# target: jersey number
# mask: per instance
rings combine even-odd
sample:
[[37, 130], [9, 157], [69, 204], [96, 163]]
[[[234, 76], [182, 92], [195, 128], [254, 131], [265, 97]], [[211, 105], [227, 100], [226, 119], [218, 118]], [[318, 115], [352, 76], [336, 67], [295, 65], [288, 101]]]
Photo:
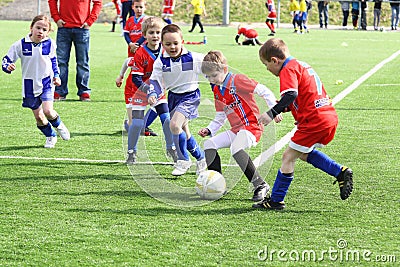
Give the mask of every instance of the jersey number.
[[307, 70], [310, 76], [313, 76], [314, 79], [316, 84], [318, 95], [322, 95], [322, 83], [319, 77], [315, 71], [311, 68], [308, 68]]

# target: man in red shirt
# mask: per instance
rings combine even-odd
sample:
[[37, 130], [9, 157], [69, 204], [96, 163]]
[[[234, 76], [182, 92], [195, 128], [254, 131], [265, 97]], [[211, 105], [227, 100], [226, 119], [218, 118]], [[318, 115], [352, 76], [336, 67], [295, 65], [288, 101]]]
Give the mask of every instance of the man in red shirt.
[[328, 144], [334, 137], [338, 121], [337, 115], [330, 98], [327, 94], [322, 83], [317, 74], [308, 64], [297, 60], [290, 56], [289, 49], [282, 39], [271, 38], [259, 50], [260, 59], [270, 72], [280, 78], [280, 86], [281, 98], [274, 107], [259, 117], [259, 122], [266, 125], [277, 115], [289, 109], [296, 121], [297, 129], [283, 155], [281, 167], [278, 171], [271, 195], [258, 204], [253, 204], [254, 208], [274, 209], [278, 210], [286, 207], [283, 200], [294, 177], [295, 160], [300, 159], [309, 163], [327, 173], [335, 177], [339, 184], [341, 200], [346, 200], [350, 195], [353, 188], [352, 170], [346, 166], [340, 165], [323, 153], [315, 149]]
[[[68, 90], [68, 67], [72, 43], [74, 44], [77, 64], [76, 79], [76, 85], [78, 89], [78, 95], [81, 101], [90, 101], [90, 96], [91, 90], [89, 87], [90, 69], [89, 64], [89, 43], [90, 37], [89, 28], [97, 19], [102, 7], [102, 0], [92, 0], [88, 1], [74, 0], [48, 0], [51, 16], [58, 26], [56, 42], [57, 44], [57, 56], [60, 70], [61, 86], [56, 87], [54, 95], [54, 100], [65, 100]], [[93, 4], [91, 9], [92, 2]]]

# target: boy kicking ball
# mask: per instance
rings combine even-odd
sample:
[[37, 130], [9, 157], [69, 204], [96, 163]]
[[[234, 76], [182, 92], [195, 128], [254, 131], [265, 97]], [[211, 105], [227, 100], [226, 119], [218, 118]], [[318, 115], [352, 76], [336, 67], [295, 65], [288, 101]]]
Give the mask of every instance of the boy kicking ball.
[[351, 169], [337, 163], [316, 148], [326, 145], [333, 140], [338, 122], [338, 118], [330, 98], [327, 94], [321, 81], [316, 73], [308, 64], [301, 62], [290, 56], [289, 49], [283, 40], [276, 38], [271, 38], [259, 50], [260, 60], [273, 75], [280, 77], [280, 86], [281, 98], [275, 106], [259, 117], [259, 122], [265, 125], [269, 124], [277, 115], [289, 109], [296, 121], [297, 129], [290, 141], [289, 145], [283, 154], [281, 167], [278, 171], [271, 194], [259, 203], [253, 205], [253, 208], [280, 210], [285, 208], [284, 198], [294, 177], [294, 170], [297, 159], [305, 161], [317, 168], [336, 178], [340, 189], [340, 196], [343, 201], [349, 197], [353, 189], [353, 173]]

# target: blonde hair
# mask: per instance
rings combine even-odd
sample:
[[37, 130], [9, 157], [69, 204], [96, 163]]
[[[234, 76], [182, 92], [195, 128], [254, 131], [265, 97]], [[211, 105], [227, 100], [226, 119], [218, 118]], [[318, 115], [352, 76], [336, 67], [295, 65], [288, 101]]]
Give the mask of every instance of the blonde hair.
[[276, 57], [276, 58], [284, 60], [285, 59], [290, 55], [289, 50], [286, 44], [282, 39], [276, 38], [271, 38], [265, 42], [259, 50], [259, 56], [260, 58], [265, 60], [270, 63], [272, 57]]
[[209, 73], [217, 71], [219, 72], [224, 70], [225, 67], [227, 67], [227, 60], [226, 58], [221, 51], [216, 50], [212, 50], [207, 53], [204, 58], [202, 64], [201, 69], [203, 73]]
[[38, 15], [34, 17], [31, 23], [30, 28], [33, 28], [34, 24], [39, 21], [43, 20], [43, 21], [47, 22], [47, 23], [49, 27], [48, 32], [51, 32], [52, 30], [51, 26], [51, 22], [49, 18], [45, 15]]
[[147, 31], [151, 28], [158, 28], [161, 30], [164, 26], [165, 23], [164, 22], [161, 18], [153, 16], [152, 16], [150, 17], [149, 17], [143, 21], [141, 30], [143, 35], [146, 35]]

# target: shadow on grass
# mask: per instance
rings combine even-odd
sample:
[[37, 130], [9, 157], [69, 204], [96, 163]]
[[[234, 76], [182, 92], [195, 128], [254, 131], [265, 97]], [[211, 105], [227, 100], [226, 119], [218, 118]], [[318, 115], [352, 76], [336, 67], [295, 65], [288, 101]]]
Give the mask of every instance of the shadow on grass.
[[59, 196], [92, 196], [90, 195], [99, 196], [108, 196], [129, 197], [141, 197], [146, 198], [149, 196], [143, 191], [134, 191], [125, 190], [121, 191], [97, 191], [77, 193], [71, 192], [67, 192], [49, 193], [46, 195]]
[[4, 147], [0, 147], [0, 151], [5, 151], [22, 150], [26, 150], [40, 148], [42, 149], [43, 147], [43, 145], [31, 146], [32, 145], [27, 146], [29, 145], [25, 146], [14, 146]]
[[122, 130], [117, 131], [112, 133], [80, 133], [75, 132], [71, 133], [71, 137], [84, 136], [121, 136], [122, 134]]
[[61, 176], [25, 176], [6, 178], [0, 178], [0, 181], [28, 181], [32, 180], [36, 181], [45, 180], [53, 181], [80, 180], [78, 181], [87, 180], [111, 180], [109, 181], [116, 180], [132, 180], [132, 177], [129, 175], [118, 175], [98, 174], [100, 175], [96, 175], [68, 176], [69, 175]]

